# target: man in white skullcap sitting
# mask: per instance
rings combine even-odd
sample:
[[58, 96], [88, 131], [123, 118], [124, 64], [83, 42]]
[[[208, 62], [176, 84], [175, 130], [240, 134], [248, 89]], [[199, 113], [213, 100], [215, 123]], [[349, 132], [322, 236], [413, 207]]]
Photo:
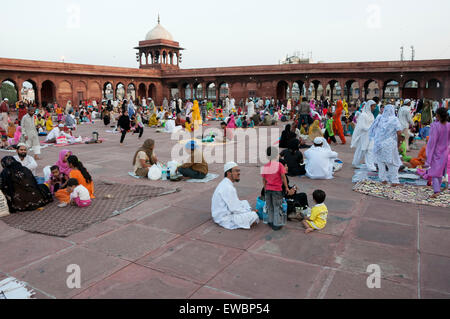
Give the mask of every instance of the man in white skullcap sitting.
[[305, 152], [306, 164], [306, 176], [312, 179], [322, 179], [326, 180], [333, 179], [333, 171], [334, 163], [338, 156], [338, 154], [332, 151], [329, 145], [326, 140], [322, 137], [317, 137], [314, 141], [314, 145], [307, 151]]
[[225, 178], [217, 187], [212, 198], [212, 215], [214, 222], [229, 230], [242, 229], [250, 229], [252, 225], [259, 222], [259, 218], [256, 212], [254, 212], [247, 201], [240, 201], [237, 194], [237, 191], [233, 184], [240, 182], [240, 169], [237, 164], [233, 162], [229, 162], [224, 166]]

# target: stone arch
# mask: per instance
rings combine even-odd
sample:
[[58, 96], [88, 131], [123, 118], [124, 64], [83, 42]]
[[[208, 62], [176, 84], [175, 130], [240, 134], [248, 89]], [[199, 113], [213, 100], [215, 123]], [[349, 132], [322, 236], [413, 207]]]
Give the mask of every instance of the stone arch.
[[147, 92], [146, 85], [144, 83], [140, 83], [138, 87], [138, 97], [140, 100], [148, 98], [147, 97]]
[[115, 95], [116, 99], [121, 100], [123, 100], [125, 98], [126, 92], [126, 88], [124, 84], [120, 82], [116, 85], [116, 91]]
[[77, 95], [77, 101], [78, 103], [87, 99], [87, 86], [86, 82], [82, 81], [78, 81], [74, 86], [75, 87], [75, 91]]
[[400, 97], [400, 83], [396, 80], [392, 78], [385, 81], [384, 80], [383, 87], [383, 98], [386, 99], [396, 99]]
[[63, 81], [59, 83], [57, 91], [57, 98], [61, 105], [65, 106], [69, 100], [71, 101], [73, 97], [73, 91], [72, 84], [68, 81]]
[[288, 95], [289, 95], [289, 86], [287, 82], [283, 80], [277, 83], [276, 93], [276, 99], [280, 101], [284, 101], [286, 100]]
[[202, 99], [203, 97], [203, 85], [201, 83], [198, 83], [194, 84], [194, 90], [193, 99]]
[[192, 88], [191, 84], [187, 83], [184, 83], [183, 85], [184, 95], [184, 99], [187, 100], [191, 100], [192, 98]]
[[129, 83], [127, 87], [126, 93], [127, 99], [127, 100], [132, 99], [134, 102], [136, 99], [136, 87], [134, 83]]
[[7, 78], [2, 81], [0, 85], [1, 87], [2, 94], [1, 98], [8, 98], [10, 106], [14, 104], [18, 101], [19, 97], [19, 93], [20, 91], [17, 85], [16, 81], [13, 80], [9, 78]]
[[404, 98], [417, 99], [419, 96], [420, 81], [413, 79], [408, 79], [410, 80], [405, 80], [403, 87], [402, 98]]
[[172, 99], [178, 99], [180, 93], [179, 91], [178, 84], [176, 83], [170, 83], [168, 87], [169, 87], [169, 98]]
[[300, 99], [300, 97], [302, 97], [306, 96], [306, 86], [304, 82], [300, 80], [298, 80], [293, 82], [291, 95], [294, 101], [299, 101]]
[[342, 93], [342, 88], [339, 81], [335, 80], [330, 80], [332, 81], [329, 81], [326, 88], [325, 97], [329, 97], [331, 101], [337, 100], [336, 99], [337, 95], [338, 96], [340, 97], [343, 92]]
[[38, 100], [38, 93], [37, 86], [36, 82], [30, 79], [28, 79], [22, 83], [21, 94], [21, 99], [33, 102]]
[[344, 95], [349, 103], [353, 101], [358, 99], [360, 95], [360, 90], [358, 81], [352, 79], [345, 82], [344, 93]]
[[379, 97], [380, 89], [379, 91], [379, 86], [377, 81], [373, 79], [370, 79], [364, 82], [364, 98], [365, 100], [372, 99], [377, 96]]
[[309, 90], [311, 94], [309, 94], [309, 96], [312, 95], [316, 100], [322, 96], [323, 96], [324, 92], [324, 89], [322, 84], [320, 80], [313, 80], [311, 82]]
[[155, 84], [154, 85], [153, 83], [149, 85], [148, 96], [150, 98], [155, 101], [156, 104], [155, 98], [156, 100], [157, 90]]
[[112, 100], [115, 98], [114, 95], [114, 84], [111, 82], [105, 82], [103, 86], [103, 99], [108, 100]]
[[96, 81], [90, 81], [88, 87], [88, 98], [93, 100], [100, 101], [102, 98], [102, 91], [100, 85], [100, 83]]
[[226, 82], [221, 82], [219, 86], [219, 99], [221, 99], [222, 100], [228, 98], [226, 97], [230, 97], [230, 85]]
[[56, 87], [54, 83], [50, 80], [47, 80], [42, 83], [41, 90], [40, 94], [42, 102], [42, 105], [45, 106], [50, 103], [54, 103], [56, 100]]
[[206, 85], [207, 91], [207, 99], [214, 101], [217, 100], [216, 91], [216, 84], [214, 82], [210, 82]]
[[443, 89], [444, 89], [443, 85], [441, 81], [435, 78], [432, 78], [426, 82], [424, 92], [424, 96], [425, 98], [437, 100], [442, 98], [443, 96]]

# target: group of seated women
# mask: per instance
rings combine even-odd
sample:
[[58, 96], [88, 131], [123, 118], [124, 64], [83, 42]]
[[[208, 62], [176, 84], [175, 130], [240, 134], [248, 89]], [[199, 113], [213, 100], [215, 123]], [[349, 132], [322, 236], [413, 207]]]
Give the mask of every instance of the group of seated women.
[[53, 197], [60, 201], [59, 207], [65, 207], [70, 204], [81, 207], [86, 207], [91, 204], [91, 200], [95, 198], [94, 193], [94, 184], [91, 176], [79, 159], [68, 150], [62, 150], [59, 155], [59, 159], [54, 166], [45, 168], [44, 172], [47, 181], [43, 184], [39, 185], [31, 171], [11, 156], [4, 157], [1, 162], [3, 169], [0, 175], [0, 189], [4, 194], [8, 204], [9, 212], [14, 213], [41, 209], [53, 201]]

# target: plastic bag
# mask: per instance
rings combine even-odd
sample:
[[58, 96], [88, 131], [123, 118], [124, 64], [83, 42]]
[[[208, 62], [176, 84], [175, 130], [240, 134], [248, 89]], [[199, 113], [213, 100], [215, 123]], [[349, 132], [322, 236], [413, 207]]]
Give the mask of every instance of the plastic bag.
[[149, 170], [148, 177], [150, 180], [155, 180], [153, 181], [160, 180], [162, 177], [162, 172], [161, 168], [157, 165], [153, 165]]

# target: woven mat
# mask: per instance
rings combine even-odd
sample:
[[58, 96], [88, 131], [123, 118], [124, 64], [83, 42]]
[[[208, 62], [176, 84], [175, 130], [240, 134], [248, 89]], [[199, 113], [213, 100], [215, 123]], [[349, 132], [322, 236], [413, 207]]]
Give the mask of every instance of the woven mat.
[[450, 193], [448, 190], [435, 199], [428, 199], [434, 193], [431, 187], [420, 187], [409, 185], [402, 185], [398, 187], [393, 187], [389, 185], [383, 185], [382, 183], [370, 181], [361, 181], [356, 184], [353, 189], [356, 192], [376, 197], [407, 203], [411, 203], [421, 205], [425, 205], [437, 207], [442, 207], [446, 208], [450, 207]]
[[[96, 198], [88, 208], [81, 208], [69, 206], [64, 208], [56, 207], [59, 203], [56, 201], [46, 206], [43, 211], [23, 212], [9, 215], [0, 219], [11, 227], [17, 228], [25, 231], [59, 237], [67, 237], [73, 234], [80, 232], [93, 224], [99, 223], [113, 217], [121, 214], [131, 209], [152, 198], [166, 195], [178, 192], [178, 189], [169, 189], [143, 185], [132, 185], [118, 184], [106, 182], [97, 182], [95, 185], [95, 192]], [[111, 199], [106, 198], [107, 195], [112, 195]]]

